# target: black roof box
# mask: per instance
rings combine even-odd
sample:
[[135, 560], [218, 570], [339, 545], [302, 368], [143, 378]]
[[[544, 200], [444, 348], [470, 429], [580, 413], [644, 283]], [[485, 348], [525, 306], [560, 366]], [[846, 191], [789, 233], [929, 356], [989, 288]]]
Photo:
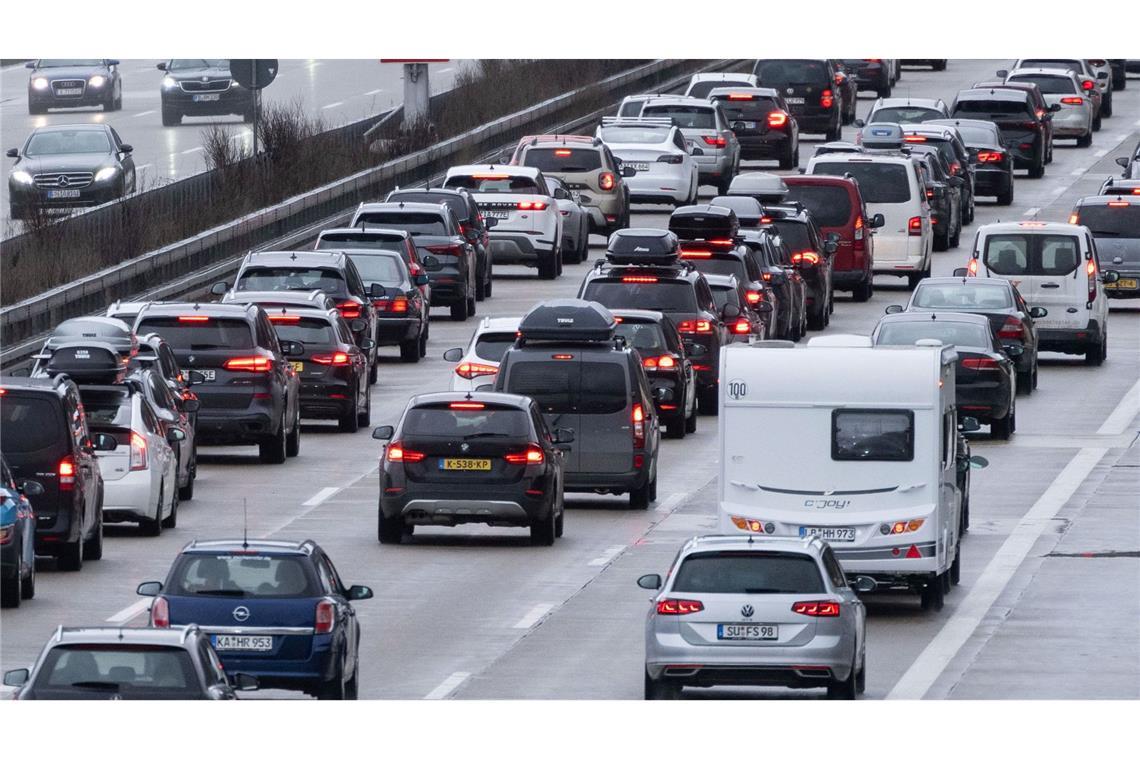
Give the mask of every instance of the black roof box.
[[730, 240], [738, 236], [740, 224], [735, 212], [730, 207], [703, 204], [676, 208], [669, 219], [669, 230], [677, 235], [680, 240]]
[[615, 231], [609, 238], [606, 256], [611, 263], [622, 264], [662, 265], [669, 266], [677, 263], [680, 252], [677, 236], [668, 231], [652, 228], [629, 228]]
[[79, 384], [94, 384], [109, 385], [122, 383], [125, 378], [127, 370], [127, 363], [112, 344], [85, 340], [64, 343], [55, 347], [44, 368], [45, 373], [50, 376], [65, 374]]
[[578, 299], [555, 299], [536, 304], [522, 319], [519, 326], [520, 344], [527, 341], [595, 342], [609, 341], [613, 339], [617, 321], [609, 310], [595, 302]]

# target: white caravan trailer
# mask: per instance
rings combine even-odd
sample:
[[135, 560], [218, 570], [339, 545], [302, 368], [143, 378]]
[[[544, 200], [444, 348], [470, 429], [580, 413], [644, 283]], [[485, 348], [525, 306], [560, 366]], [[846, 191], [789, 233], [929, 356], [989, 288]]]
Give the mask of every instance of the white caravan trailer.
[[779, 536], [817, 535], [829, 543], [858, 591], [905, 589], [921, 594], [923, 608], [941, 608], [945, 591], [958, 578], [961, 498], [956, 476], [957, 435], [954, 368], [957, 352], [935, 340], [920, 340], [914, 347], [872, 346], [868, 337], [851, 335], [814, 337], [803, 349], [783, 340], [725, 346], [721, 355], [719, 529], [724, 534], [750, 533]]

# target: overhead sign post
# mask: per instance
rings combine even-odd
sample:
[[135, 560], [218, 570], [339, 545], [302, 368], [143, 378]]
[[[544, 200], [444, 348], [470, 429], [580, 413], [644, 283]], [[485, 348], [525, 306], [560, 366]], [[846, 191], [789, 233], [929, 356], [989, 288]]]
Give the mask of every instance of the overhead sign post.
[[403, 112], [405, 125], [413, 124], [422, 119], [429, 118], [430, 92], [428, 63], [444, 63], [450, 59], [380, 59], [380, 63], [399, 63], [404, 65], [404, 95]]
[[261, 94], [260, 90], [272, 83], [275, 79], [279, 68], [277, 59], [231, 59], [230, 64], [230, 71], [233, 78], [239, 85], [253, 91], [254, 116], [253, 123], [253, 155], [258, 153], [258, 125], [260, 117]]

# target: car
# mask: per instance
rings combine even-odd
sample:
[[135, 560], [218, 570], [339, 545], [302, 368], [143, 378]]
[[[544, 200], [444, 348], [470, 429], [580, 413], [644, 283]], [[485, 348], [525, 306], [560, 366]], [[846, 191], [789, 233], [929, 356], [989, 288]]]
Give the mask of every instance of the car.
[[739, 312], [739, 316], [729, 322], [730, 343], [746, 342], [768, 339], [769, 335], [768, 325], [757, 312], [749, 308], [747, 299], [748, 291], [734, 275], [705, 274], [706, 279], [713, 294], [716, 305], [723, 311], [730, 304]]
[[[665, 438], [683, 439], [687, 433], [695, 433], [697, 424], [696, 379], [691, 360], [703, 354], [703, 349], [691, 344], [686, 344], [672, 319], [662, 312], [637, 309], [611, 309], [617, 324], [615, 334], [640, 354], [643, 368], [650, 385], [658, 415], [665, 428]], [[658, 389], [666, 389], [669, 393], [663, 393]]]
[[[447, 205], [458, 223], [459, 231], [475, 249], [476, 259], [476, 300], [481, 301], [492, 294], [493, 286], [493, 264], [491, 256], [489, 230], [473, 196], [463, 189], [426, 188], [416, 189], [397, 189], [389, 193], [384, 202], [442, 203]], [[330, 235], [318, 238], [317, 249], [337, 238], [343, 238], [344, 234], [331, 231]]]
[[[809, 161], [806, 173], [812, 175], [850, 176], [857, 181], [868, 210], [871, 214], [882, 214], [885, 224], [876, 231], [874, 262], [874, 273], [907, 277], [911, 288], [930, 274], [933, 244], [933, 228], [930, 209], [921, 175], [914, 159], [904, 155], [850, 153], [815, 156]], [[877, 125], [871, 125], [866, 129], [877, 129]]]
[[[400, 254], [411, 275], [415, 277], [427, 273], [429, 263], [434, 271], [438, 271], [440, 261], [430, 254], [421, 260], [412, 234], [406, 230], [385, 228], [369, 228], [366, 221], [359, 227], [325, 229], [321, 231], [315, 244], [315, 250], [338, 250], [348, 252], [351, 257], [352, 252], [359, 250], [393, 250]], [[429, 283], [417, 286], [425, 300], [430, 305], [431, 297], [430, 277]], [[491, 290], [485, 290], [489, 296]]]
[[[301, 418], [336, 419], [340, 433], [352, 433], [371, 424], [371, 396], [368, 379], [369, 369], [368, 353], [372, 339], [366, 338], [363, 345], [358, 345], [348, 324], [337, 310], [274, 308], [268, 311], [268, 318], [279, 340], [299, 343], [304, 351], [289, 356], [291, 367], [300, 380], [299, 401]], [[398, 262], [399, 254], [387, 253]], [[417, 356], [419, 346], [417, 341], [415, 348]]]
[[693, 366], [697, 373], [698, 404], [702, 414], [716, 414], [720, 348], [731, 340], [726, 322], [739, 316], [735, 311], [721, 313], [703, 276], [692, 263], [680, 259], [679, 241], [674, 233], [657, 229], [634, 228], [616, 233], [609, 241], [606, 260], [600, 261], [586, 275], [579, 289], [578, 298], [596, 302], [607, 308], [635, 308], [662, 311], [673, 319], [684, 339], [703, 346], [706, 354]]
[[552, 135], [523, 137], [509, 160], [512, 166], [527, 167], [540, 171], [543, 177], [552, 176], [561, 179], [572, 195], [590, 215], [591, 231], [607, 235], [618, 229], [629, 226], [631, 192], [625, 180], [634, 175], [636, 170], [623, 164], [600, 139], [577, 135]]
[[742, 228], [741, 232], [743, 244], [761, 270], [763, 280], [770, 288], [773, 304], [774, 330], [777, 336], [786, 340], [797, 341], [805, 335], [807, 330], [806, 285], [800, 270], [792, 260], [792, 253], [783, 239], [773, 227]]
[[257, 679], [245, 673], [225, 671], [207, 636], [198, 626], [177, 626], [164, 630], [116, 627], [69, 627], [59, 626], [31, 668], [11, 670], [4, 672], [4, 685], [18, 688], [13, 698], [20, 700], [120, 700], [134, 699], [155, 700], [236, 700], [236, 692], [257, 689]]
[[758, 86], [774, 89], [785, 94], [784, 98], [796, 120], [801, 132], [825, 134], [827, 140], [839, 140], [841, 133], [844, 107], [835, 85], [836, 69], [830, 61], [822, 59], [759, 59], [754, 63], [753, 72], [758, 78]]
[[972, 85], [972, 89], [991, 89], [1021, 91], [1027, 94], [1035, 116], [1039, 119], [1043, 130], [1045, 149], [1045, 164], [1052, 163], [1054, 155], [1053, 146], [1053, 127], [1050, 106], [1046, 103], [1040, 87], [1032, 82], [1024, 81], [1010, 82], [1003, 79], [999, 80], [977, 82]]
[[1140, 180], [1140, 142], [1138, 142], [1130, 157], [1127, 156], [1117, 157], [1114, 162], [1123, 169], [1122, 177], [1126, 179], [1135, 179]]
[[[1069, 223], [1082, 225], [1090, 231], [1100, 260], [1107, 268], [1116, 272], [1118, 279], [1110, 282], [1108, 277], [1104, 282], [1105, 295], [1110, 298], [1131, 299], [1140, 297], [1140, 181], [1132, 181], [1131, 193], [1110, 195], [1102, 191], [1102, 196], [1081, 198], [1076, 203], [1069, 219]], [[1126, 188], [1117, 187], [1125, 182], [1119, 182], [1109, 188], [1115, 192]]]
[[943, 71], [947, 68], [948, 59], [900, 59], [900, 65], [913, 66], [920, 66], [929, 65], [932, 71]]
[[39, 481], [29, 479], [17, 482], [9, 469], [5, 460], [0, 455], [0, 579], [0, 604], [4, 607], [18, 607], [23, 600], [34, 598], [36, 577], [35, 558], [35, 540], [36, 518], [28, 496], [42, 494], [43, 488]]
[[575, 439], [570, 429], [549, 429], [537, 404], [531, 397], [501, 393], [442, 392], [412, 396], [396, 426], [377, 427], [372, 437], [388, 442], [381, 462], [378, 538], [381, 543], [400, 543], [404, 536], [412, 534], [416, 526], [454, 526], [473, 523], [529, 528], [531, 544], [549, 546], [563, 533], [565, 519], [563, 449]]
[[1084, 94], [1076, 75], [1067, 69], [1015, 69], [1007, 75], [1006, 82], [1032, 82], [1038, 86], [1052, 114], [1051, 120], [1054, 138], [1076, 138], [1078, 147], [1088, 147], [1092, 143], [1094, 103]]
[[886, 222], [880, 214], [872, 215], [868, 212], [858, 183], [854, 178], [819, 175], [788, 176], [784, 180], [789, 190], [786, 200], [799, 203], [809, 211], [823, 236], [838, 234], [837, 251], [832, 260], [832, 281], [834, 290], [851, 290], [855, 302], [864, 302], [870, 299], [873, 293], [874, 232]]
[[417, 362], [426, 355], [430, 331], [430, 305], [419, 288], [428, 281], [431, 274], [423, 273], [411, 275], [399, 251], [355, 249], [347, 251], [348, 257], [354, 262], [368, 291], [376, 317], [376, 341], [379, 346], [399, 346], [401, 362]]
[[16, 159], [8, 177], [10, 216], [16, 220], [25, 219], [37, 212], [51, 212], [98, 205], [119, 199], [136, 191], [136, 172], [131, 145], [123, 143], [115, 129], [108, 124], [84, 124], [40, 126], [33, 129], [21, 147], [8, 149], [6, 156]]
[[[377, 308], [373, 305], [370, 292], [351, 256], [343, 251], [261, 251], [247, 253], [240, 264], [231, 289], [238, 291], [304, 291], [320, 290], [336, 299], [336, 307], [353, 326], [357, 344], [363, 348], [365, 341], [372, 341], [372, 347], [367, 349], [370, 371], [370, 383], [375, 383], [378, 371], [377, 336]], [[212, 286], [211, 293], [222, 296], [229, 288], [228, 282], [218, 282]]]
[[[176, 429], [182, 432], [172, 441], [177, 467], [178, 502], [187, 501], [193, 498], [197, 473], [197, 413], [200, 408], [200, 401], [190, 388], [190, 379], [179, 370], [172, 381], [165, 375], [162, 367], [172, 361], [177, 369], [173, 351], [159, 335], [149, 333], [140, 344], [140, 353], [130, 360], [128, 378], [135, 382], [158, 421], [163, 436], [168, 436], [170, 430]], [[144, 345], [149, 348], [157, 345], [164, 350], [157, 356], [141, 349]], [[200, 379], [195, 372], [195, 380]]]
[[239, 84], [230, 72], [230, 59], [170, 59], [157, 64], [157, 68], [164, 73], [160, 88], [161, 118], [163, 126], [176, 126], [181, 124], [184, 117], [239, 115], [246, 124], [254, 122], [255, 106], [255, 92]]
[[869, 90], [875, 92], [880, 99], [890, 97], [895, 80], [890, 62], [883, 59], [839, 59], [845, 71], [853, 75], [859, 91]]
[[742, 87], [749, 88], [757, 86], [757, 79], [755, 75], [736, 72], [705, 72], [692, 75], [683, 96], [697, 98], [706, 98], [713, 89], [724, 87]]
[[1140, 195], [1140, 178], [1134, 179], [1124, 179], [1109, 177], [1102, 183], [1100, 190], [1099, 195]]
[[996, 124], [1001, 132], [1006, 149], [1013, 155], [1015, 168], [1027, 168], [1030, 178], [1043, 178], [1050, 149], [1051, 122], [1048, 112], [1040, 112], [1033, 104], [1030, 94], [1025, 91], [1007, 88], [990, 87], [963, 90], [959, 91], [951, 108], [951, 119], [961, 118], [991, 121]]
[[1113, 90], [1111, 79], [1110, 68], [1104, 59], [1096, 59], [1096, 66], [1091, 59], [1032, 58], [1028, 59], [1018, 59], [1013, 65], [1011, 70], [1024, 69], [1066, 69], [1072, 71], [1077, 77], [1083, 90], [1094, 100], [1096, 128], [1099, 132], [1101, 117], [1111, 117], [1113, 112]]
[[858, 93], [859, 89], [856, 73], [849, 70], [842, 60], [832, 59], [832, 64], [836, 71], [834, 80], [837, 92], [843, 105], [841, 117], [841, 124], [846, 125], [850, 124], [856, 119], [858, 104]]
[[[565, 446], [563, 491], [628, 495], [631, 508], [645, 510], [656, 498], [661, 425], [654, 401], [665, 398], [664, 388], [654, 394], [642, 365], [642, 357], [632, 348], [615, 338], [617, 321], [603, 305], [578, 299], [556, 299], [538, 303], [520, 321], [518, 340], [503, 355], [496, 378], [494, 391], [532, 398], [550, 430], [572, 429], [574, 438]], [[614, 234], [625, 238], [625, 230]]]
[[716, 88], [709, 93], [708, 100], [721, 103], [721, 108], [740, 144], [741, 160], [777, 159], [780, 169], [792, 169], [799, 165], [799, 132], [798, 123], [780, 94], [772, 88]]
[[[970, 154], [956, 127], [923, 123], [914, 125], [900, 125], [905, 146], [913, 147], [921, 145], [936, 148], [943, 158], [943, 167], [951, 177], [955, 177], [961, 180], [960, 191], [961, 198], [960, 211], [960, 220], [963, 225], [973, 222], [975, 211], [974, 186], [974, 165], [970, 160]], [[956, 181], [949, 185], [959, 185]]]
[[963, 312], [983, 315], [988, 318], [1006, 354], [1014, 358], [1018, 375], [1017, 386], [1027, 395], [1032, 393], [1037, 387], [1039, 338], [1035, 320], [1045, 317], [1048, 312], [1045, 308], [1029, 306], [1012, 281], [1002, 279], [968, 277], [963, 274], [958, 276], [929, 278], [918, 284], [905, 308], [897, 304], [887, 307], [886, 314], [906, 312]]
[[195, 385], [199, 401], [197, 439], [199, 445], [257, 445], [262, 463], [280, 464], [300, 451], [300, 381], [288, 358], [302, 353], [305, 347], [292, 341], [279, 341], [264, 310], [256, 304], [150, 303], [140, 309], [134, 328], [139, 333], [157, 332], [172, 348], [181, 367], [201, 373], [203, 382]]
[[38, 59], [26, 62], [25, 67], [31, 70], [28, 83], [28, 113], [32, 115], [45, 114], [52, 108], [70, 108], [88, 106], [101, 106], [104, 111], [117, 111], [122, 109], [122, 85], [118, 59]]
[[823, 330], [830, 322], [830, 316], [834, 309], [832, 278], [832, 261], [838, 250], [839, 236], [831, 232], [832, 237], [824, 238], [816, 225], [810, 211], [794, 202], [792, 205], [770, 205], [765, 207], [767, 221], [761, 223], [772, 226], [792, 252], [791, 257], [792, 262], [802, 275], [806, 290], [805, 306], [809, 330]]
[[36, 516], [35, 553], [56, 557], [58, 568], [67, 571], [80, 571], [85, 560], [99, 560], [103, 552], [103, 508], [104, 486], [96, 451], [112, 451], [119, 445], [112, 436], [90, 432], [77, 385], [65, 376], [31, 378], [4, 376], [0, 381], [0, 450], [16, 481], [37, 480], [43, 488], [41, 493], [27, 492]]
[[994, 122], [972, 119], [929, 120], [928, 125], [953, 126], [957, 130], [968, 153], [973, 169], [974, 195], [995, 196], [998, 205], [1007, 206], [1012, 204], [1014, 196], [1013, 157], [1004, 144], [1001, 132]]
[[978, 314], [930, 312], [884, 315], [871, 335], [873, 346], [914, 346], [918, 340], [939, 340], [944, 345], [953, 345], [958, 357], [955, 367], [956, 406], [959, 417], [970, 416], [985, 424], [989, 424], [992, 438], [1007, 440], [1016, 429], [1016, 372], [1013, 361], [999, 342], [988, 319]]
[[574, 196], [563, 181], [555, 177], [547, 176], [546, 180], [563, 218], [563, 231], [562, 246], [565, 263], [577, 264], [586, 260], [589, 254], [590, 214]]
[[855, 699], [866, 686], [866, 612], [830, 547], [819, 538], [740, 536], [697, 536], [683, 544], [667, 573], [641, 575], [637, 585], [654, 592], [645, 622], [645, 699], [679, 698], [685, 686], [782, 686], [794, 688], [826, 688], [829, 698]]
[[624, 165], [638, 172], [626, 180], [632, 202], [645, 203], [669, 203], [675, 206], [695, 202], [700, 184], [697, 156], [703, 154], [703, 149], [692, 144], [668, 118], [603, 117], [596, 134]]
[[943, 157], [936, 147], [922, 144], [907, 146], [903, 151], [918, 161], [931, 210], [931, 221], [934, 231], [934, 251], [942, 251], [958, 247], [961, 237], [965, 179], [951, 175]]
[[540, 279], [555, 279], [562, 270], [562, 217], [551, 191], [546, 185], [543, 172], [533, 167], [495, 165], [458, 165], [448, 169], [443, 186], [449, 188], [465, 188], [472, 193], [490, 228], [492, 258], [496, 263], [517, 264], [536, 268]]
[[451, 348], [443, 353], [445, 361], [456, 363], [450, 382], [450, 391], [490, 390], [494, 383], [494, 376], [497, 372], [503, 354], [515, 342], [521, 317], [484, 317], [476, 328], [466, 348]]
[[716, 186], [719, 194], [724, 194], [730, 182], [739, 170], [741, 158], [741, 146], [720, 104], [706, 100], [676, 96], [663, 96], [644, 101], [639, 116], [653, 118], [668, 118], [680, 129], [684, 137], [702, 152], [693, 154], [698, 167], [698, 182]]
[[235, 539], [193, 540], [181, 549], [164, 580], [139, 583], [137, 594], [151, 598], [149, 624], [153, 630], [198, 624], [227, 672], [255, 675], [262, 687], [299, 690], [322, 699], [356, 699], [358, 694], [360, 628], [352, 602], [372, 598], [372, 589], [361, 585], [345, 585], [327, 553], [313, 540]]
[[999, 279], [1013, 283], [1028, 305], [1043, 312], [1040, 317], [1034, 316], [1039, 349], [1084, 355], [1086, 363], [1099, 366], [1106, 358], [1109, 310], [1104, 282], [1117, 283], [1117, 271], [1103, 269], [1098, 254], [1098, 248], [1088, 227], [1084, 225], [1035, 221], [997, 223], [983, 226], [978, 231], [967, 275], [980, 280]]
[[866, 120], [856, 120], [855, 125], [862, 128], [866, 123], [889, 122], [904, 124], [913, 124], [927, 122], [931, 120], [949, 118], [949, 109], [941, 98], [930, 99], [922, 98], [886, 98], [880, 97], [872, 106]]
[[[1113, 90], [1121, 90], [1125, 89], [1127, 80], [1126, 77], [1127, 61], [1124, 59], [1108, 59], [1108, 64], [1110, 68], [1112, 86]], [[1094, 60], [1089, 63], [1099, 63], [1099, 60]]]

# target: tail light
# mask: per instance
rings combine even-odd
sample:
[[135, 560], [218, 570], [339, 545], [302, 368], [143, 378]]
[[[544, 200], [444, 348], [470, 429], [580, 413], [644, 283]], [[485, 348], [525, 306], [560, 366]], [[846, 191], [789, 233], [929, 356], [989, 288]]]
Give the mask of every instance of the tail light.
[[601, 190], [606, 191], [613, 190], [616, 184], [616, 178], [614, 172], [604, 171], [599, 174], [599, 186]]
[[971, 258], [968, 264], [967, 271], [969, 276], [976, 276], [978, 268], [978, 260], [975, 258]]
[[710, 259], [713, 254], [709, 251], [704, 251], [682, 250], [681, 253], [681, 258], [686, 259]]
[[478, 402], [453, 402], [448, 405], [449, 409], [461, 411], [480, 411], [485, 410], [485, 404]]
[[676, 361], [672, 355], [663, 355], [659, 357], [648, 357], [643, 360], [643, 368], [647, 370], [672, 369], [676, 367]]
[[621, 281], [625, 283], [654, 283], [658, 282], [658, 278], [655, 276], [650, 276], [630, 275], [621, 277]]
[[740, 318], [733, 324], [732, 329], [733, 333], [738, 334], [747, 334], [751, 332], [751, 324], [746, 318]]
[[1014, 316], [1008, 316], [997, 334], [999, 339], [1016, 340], [1024, 340], [1024, 335], [1023, 327], [1020, 320]]
[[[1107, 204], [1108, 207], [1117, 208], [1125, 208], [1131, 205], [1129, 201], [1109, 201]], [[1133, 193], [1137, 192], [1134, 188]]]
[[655, 161], [663, 163], [679, 165], [683, 163], [684, 156], [679, 154], [666, 154], [658, 157]]
[[702, 138], [705, 143], [710, 146], [720, 148], [726, 147], [727, 143], [727, 138], [721, 135], [711, 136], [704, 135]]
[[517, 203], [518, 210], [523, 211], [531, 210], [532, 211], [541, 211], [546, 209], [548, 205], [545, 201], [521, 201]]
[[353, 300], [346, 300], [337, 304], [337, 308], [343, 318], [347, 320], [360, 317], [361, 311], [361, 304]]
[[1068, 223], [1074, 225], [1079, 223], [1079, 214], [1076, 212], [1072, 212], [1069, 218]]
[[498, 366], [484, 364], [476, 362], [463, 362], [456, 367], [455, 372], [460, 376], [469, 380], [479, 376], [496, 374], [498, 370]]
[[351, 360], [348, 354], [344, 352], [338, 351], [332, 354], [312, 356], [310, 360], [315, 363], [323, 365], [338, 366], [345, 366], [350, 364]]
[[827, 601], [802, 601], [796, 602], [792, 605], [792, 611], [799, 614], [816, 617], [838, 617], [840, 614], [840, 607], [838, 603]]
[[61, 459], [58, 465], [57, 471], [58, 475], [58, 486], [60, 491], [70, 491], [74, 489], [75, 479], [75, 464], [72, 457], [69, 455]]
[[223, 365], [224, 369], [231, 371], [262, 372], [269, 372], [272, 368], [272, 361], [268, 357], [260, 356], [252, 356], [248, 357], [237, 357], [226, 360]]
[[1095, 87], [1095, 82], [1090, 79], [1083, 79], [1081, 83], [1082, 89], [1086, 91], [1092, 91]]
[[1087, 261], [1086, 270], [1088, 277], [1088, 300], [1090, 303], [1095, 300], [1097, 292], [1096, 288], [1097, 276], [1096, 262], [1091, 258]]
[[746, 291], [746, 300], [748, 304], [753, 305], [760, 303], [764, 300], [763, 293], [762, 291], [752, 290]]
[[908, 236], [921, 236], [922, 232], [922, 218], [918, 216], [909, 218], [908, 223]]
[[678, 325], [678, 331], [685, 334], [702, 333], [712, 333], [712, 327], [711, 322], [707, 320], [683, 320]]
[[982, 371], [994, 371], [999, 369], [999, 364], [997, 360], [986, 357], [976, 358], [972, 357], [961, 360], [964, 368]]
[[1075, 96], [1073, 97], [1065, 97], [1061, 98], [1060, 103], [1068, 105], [1082, 105], [1084, 102], [1084, 98]]
[[809, 251], [803, 251], [792, 254], [792, 261], [796, 264], [807, 264], [813, 266], [819, 264], [819, 256], [815, 252]]
[[389, 444], [386, 453], [386, 458], [388, 462], [418, 462], [423, 461], [426, 455], [422, 452], [407, 450], [403, 447], [402, 442], [397, 441]]
[[150, 625], [154, 628], [170, 628], [169, 605], [167, 601], [164, 597], [156, 597], [151, 605], [150, 612]]
[[673, 599], [663, 599], [658, 602], [656, 608], [657, 614], [662, 615], [684, 615], [704, 611], [703, 603], [697, 600]]
[[632, 422], [633, 444], [635, 449], [640, 449], [644, 448], [645, 442], [645, 415], [643, 407], [639, 404], [634, 404], [631, 416]]
[[823, 108], [831, 108], [834, 103], [834, 98], [833, 91], [829, 89], [826, 89], [821, 92], [820, 99], [820, 106]]
[[788, 123], [788, 115], [782, 111], [773, 111], [768, 114], [767, 118], [768, 126], [772, 128], [782, 128]]
[[536, 444], [530, 443], [525, 451], [505, 454], [504, 458], [508, 463], [516, 465], [539, 465], [544, 463], [545, 459], [543, 449]]
[[865, 229], [865, 225], [862, 215], [856, 218], [854, 226], [854, 233], [853, 237], [854, 241], [860, 242], [864, 240]]
[[130, 436], [130, 471], [146, 470], [148, 462], [147, 451], [147, 442], [139, 433], [132, 432]]
[[295, 324], [300, 322], [300, 315], [278, 314], [270, 314], [268, 318], [271, 322], [278, 323], [284, 323]]
[[317, 602], [315, 613], [315, 619], [314, 634], [327, 634], [333, 631], [335, 624], [335, 608], [333, 602], [327, 599], [323, 599]]
[[949, 166], [952, 174], [957, 175], [961, 173], [962, 168], [960, 164], [956, 161], [949, 163]]
[[730, 93], [727, 98], [730, 101], [750, 101], [755, 100], [756, 96], [751, 94], [745, 93]]
[[763, 272], [762, 275], [762, 279], [767, 282], [772, 280], [773, 276], [771, 272]]
[[453, 244], [444, 244], [425, 246], [425, 250], [435, 254], [440, 254], [458, 257], [462, 257], [463, 253], [463, 249], [461, 245], [452, 243]]
[[1005, 153], [999, 152], [982, 151], [977, 154], [977, 159], [978, 163], [1000, 163], [1005, 157]]
[[756, 533], [761, 533], [765, 532], [765, 525], [759, 520], [732, 515], [731, 519], [733, 523], [738, 529]]
[[386, 299], [373, 301], [374, 306], [378, 312], [391, 313], [407, 313], [409, 307], [409, 303], [406, 296], [398, 296], [391, 299]]
[[199, 323], [206, 322], [209, 320], [209, 316], [195, 315], [178, 316], [178, 322], [183, 323]]

